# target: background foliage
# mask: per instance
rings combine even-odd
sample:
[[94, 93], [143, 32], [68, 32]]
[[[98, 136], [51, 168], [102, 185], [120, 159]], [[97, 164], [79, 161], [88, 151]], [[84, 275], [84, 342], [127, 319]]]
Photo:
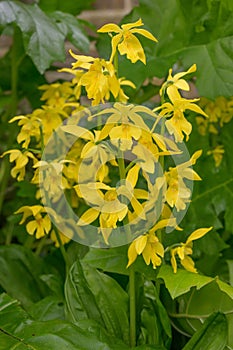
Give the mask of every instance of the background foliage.
[[[127, 247], [102, 250], [88, 249], [72, 242], [68, 246], [70, 270], [66, 278], [65, 266], [60, 251], [51, 245], [42, 247], [27, 235], [24, 228], [18, 225], [19, 218], [12, 213], [26, 201], [29, 206], [33, 201], [35, 190], [27, 181], [15, 184], [9, 177], [9, 163], [3, 158], [0, 173], [1, 184], [0, 205], [1, 209], [0, 286], [2, 293], [0, 299], [0, 349], [44, 349], [44, 344], [53, 350], [59, 341], [59, 349], [92, 349], [94, 343], [96, 349], [128, 349], [128, 293]], [[182, 222], [185, 232], [177, 233], [181, 241], [187, 239], [187, 234], [199, 226], [214, 226], [214, 232], [195, 243], [194, 255], [200, 274], [195, 275], [180, 269], [175, 276], [166, 265], [158, 271], [146, 266], [140, 256], [135, 263], [138, 285], [137, 301], [138, 309], [138, 349], [170, 349], [197, 350], [204, 346], [208, 350], [233, 348], [233, 214], [233, 163], [232, 159], [233, 137], [233, 119], [218, 129], [218, 135], [200, 135], [195, 119], [190, 115], [194, 130], [187, 145], [191, 155], [198, 148], [204, 151], [196, 169], [203, 179], [194, 188], [193, 198], [186, 216]], [[133, 80], [136, 86], [136, 92], [129, 91], [131, 102], [154, 105], [154, 100], [149, 100], [160, 88], [154, 84], [153, 77], [164, 78], [172, 65], [178, 71], [196, 63], [198, 68], [195, 82], [199, 95], [213, 100], [220, 96], [230, 98], [233, 94], [233, 70], [232, 66], [233, 50], [233, 6], [231, 0], [156, 0], [141, 0], [131, 13], [122, 19], [122, 23], [135, 21], [141, 16], [147, 29], [159, 39], [158, 45], [154, 46], [147, 40], [143, 40], [148, 63], [145, 67], [140, 62], [133, 66], [125, 58], [120, 58], [120, 75]], [[19, 1], [0, 1], [0, 33], [12, 36], [12, 44], [5, 56], [1, 58], [0, 101], [1, 125], [1, 152], [14, 147], [18, 127], [7, 123], [11, 117], [41, 105], [38, 86], [46, 82], [45, 71], [56, 69], [54, 63], [65, 59], [65, 40], [67, 39], [82, 52], [88, 53], [90, 40], [86, 32], [86, 27], [94, 27], [76, 18], [80, 12], [90, 7], [93, 1], [49, 1], [40, 0], [38, 4], [27, 5]], [[208, 151], [218, 144], [223, 145], [225, 152], [220, 166], [216, 167], [213, 157], [208, 155]], [[97, 47], [100, 55], [107, 57], [110, 40], [106, 34], [98, 38]], [[170, 244], [178, 239], [171, 234], [163, 237]]]

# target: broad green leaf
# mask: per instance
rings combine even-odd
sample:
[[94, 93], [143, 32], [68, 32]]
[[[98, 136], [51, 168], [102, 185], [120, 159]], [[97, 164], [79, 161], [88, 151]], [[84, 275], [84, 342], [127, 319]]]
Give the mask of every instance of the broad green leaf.
[[200, 275], [198, 274], [192, 273], [182, 269], [178, 269], [176, 275], [173, 271], [171, 266], [166, 265], [162, 265], [160, 269], [157, 277], [162, 279], [164, 281], [165, 285], [173, 299], [187, 292], [192, 288], [190, 287], [195, 287], [198, 289], [213, 281], [213, 279], [209, 277]]
[[[68, 318], [76, 322], [85, 319], [91, 319], [96, 321], [101, 325], [105, 327], [109, 333], [118, 338], [128, 341], [129, 330], [128, 317], [128, 295], [114, 279], [94, 269], [83, 264], [83, 267], [77, 260], [71, 268], [65, 287], [65, 291], [67, 307], [67, 312]], [[117, 309], [115, 306], [117, 303]]]
[[228, 295], [233, 300], [233, 287], [221, 281], [217, 277], [216, 279], [198, 274], [187, 271], [183, 269], [178, 269], [177, 273], [175, 274], [170, 266], [166, 265], [162, 265], [160, 269], [157, 277], [162, 279], [164, 281], [165, 285], [173, 299], [189, 291], [193, 286], [198, 290], [210, 283], [214, 281], [218, 285], [219, 289]]
[[40, 276], [45, 272], [43, 264], [41, 259], [37, 257], [29, 250], [19, 245], [12, 245], [8, 246], [0, 246], [0, 263], [1, 267], [0, 272], [0, 284], [9, 295], [21, 301], [24, 306], [29, 306], [33, 302], [39, 301], [40, 299], [48, 293], [48, 289], [44, 283], [40, 280]]
[[60, 11], [56, 11], [49, 14], [52, 20], [53, 19], [54, 19], [59, 29], [71, 43], [79, 49], [85, 52], [89, 51], [89, 45], [90, 43], [86, 34], [79, 20], [75, 17], [70, 14], [65, 13]]
[[182, 350], [198, 350], [202, 349], [209, 350], [217, 350], [215, 349], [222, 350], [226, 348], [227, 342], [227, 321], [225, 315], [220, 313], [214, 313], [205, 321], [203, 325], [193, 336], [185, 346]]
[[127, 343], [129, 343], [129, 333], [128, 306], [129, 304], [128, 295], [116, 281], [111, 277], [97, 270], [84, 265], [84, 272], [88, 283], [95, 297], [96, 302], [99, 307], [103, 321], [108, 332], [117, 338], [124, 340]]
[[44, 298], [36, 303], [32, 304], [28, 310], [28, 312], [33, 319], [39, 321], [46, 321], [58, 319], [61, 320], [61, 319], [65, 319], [64, 306], [64, 301], [57, 298], [57, 297], [53, 296], [49, 296]]
[[0, 350], [11, 350], [15, 349], [26, 350], [44, 350], [46, 344], [46, 349], [53, 350], [68, 350], [93, 350], [93, 345], [96, 350], [112, 350], [129, 349], [119, 340], [109, 336], [100, 327], [99, 329], [97, 322], [94, 326], [92, 321], [87, 320], [86, 325], [78, 326], [64, 321], [58, 320], [46, 321], [42, 322], [34, 321], [22, 310], [17, 301], [4, 294], [0, 295]]
[[84, 10], [90, 9], [91, 5], [94, 1], [94, 0], [77, 1], [71, 0], [65, 0], [67, 1], [61, 0], [48, 0], [50, 1], [44, 0], [39, 0], [39, 5], [41, 9], [48, 12], [52, 12], [57, 10], [60, 11], [70, 13], [74, 15], [78, 14]]
[[25, 51], [31, 58], [38, 70], [42, 74], [54, 62], [58, 60], [62, 61], [65, 59], [64, 42], [65, 36], [51, 19], [35, 4], [31, 5], [27, 5], [21, 2], [8, 0], [0, 2], [0, 27], [2, 27], [14, 23], [21, 29], [22, 33]]
[[96, 302], [95, 297], [87, 282], [86, 278], [84, 274], [82, 266], [78, 260], [72, 265], [72, 266], [67, 277], [65, 285], [65, 296], [67, 313], [67, 317], [69, 321], [76, 322], [85, 319], [92, 319], [96, 321], [101, 325], [104, 326], [104, 323], [101, 314], [100, 310]]
[[13, 299], [3, 292], [0, 296], [0, 328], [7, 332], [12, 333], [14, 333], [17, 329], [20, 324], [23, 325], [27, 324], [28, 318], [28, 314], [24, 311], [20, 305], [19, 301]]

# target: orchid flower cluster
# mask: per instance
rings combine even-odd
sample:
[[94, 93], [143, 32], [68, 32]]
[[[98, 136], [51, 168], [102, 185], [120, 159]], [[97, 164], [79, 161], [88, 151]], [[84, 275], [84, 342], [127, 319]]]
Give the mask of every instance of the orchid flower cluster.
[[[172, 68], [160, 89], [161, 105], [152, 110], [144, 105], [133, 105], [123, 87], [136, 89], [133, 82], [118, 75], [118, 55], [125, 55], [133, 64], [139, 60], [146, 65], [146, 56], [138, 37], [143, 36], [156, 43], [157, 39], [146, 29], [142, 29], [143, 23], [140, 19], [134, 23], [123, 24], [120, 28], [117, 24], [108, 24], [99, 29], [98, 33], [108, 33], [111, 38], [111, 54], [109, 60], [70, 53], [74, 60], [71, 67], [60, 70], [70, 73], [72, 77], [71, 81], [59, 82], [41, 86], [43, 105], [29, 114], [16, 116], [10, 122], [18, 122], [20, 129], [17, 138], [19, 148], [9, 150], [4, 153], [14, 165], [10, 174], [19, 181], [28, 180], [38, 188], [34, 206], [22, 206], [16, 213], [23, 214], [20, 224], [26, 223], [26, 229], [29, 235], [35, 235], [36, 239], [50, 239], [58, 246], [66, 243], [77, 234], [80, 242], [87, 241], [92, 228], [96, 228], [93, 246], [108, 247], [119, 245], [123, 242], [129, 243], [128, 262], [129, 267], [140, 254], [147, 265], [152, 264], [155, 269], [165, 261], [165, 253], [169, 254], [174, 273], [179, 265], [190, 271], [197, 272], [191, 257], [193, 241], [204, 236], [212, 228], [200, 228], [193, 232], [186, 241], [167, 247], [163, 244], [163, 231], [168, 227], [172, 230], [181, 230], [175, 214], [186, 211], [191, 199], [192, 192], [187, 183], [202, 180], [192, 168], [203, 151], [197, 150], [190, 158], [182, 159], [182, 142], [187, 141], [192, 130], [192, 124], [187, 118], [187, 111], [191, 111], [207, 119], [207, 115], [197, 104], [198, 99], [187, 99], [182, 96], [182, 91], [189, 91], [189, 84], [183, 77], [196, 71], [196, 64], [186, 71], [173, 74]], [[56, 208], [61, 207], [63, 194], [78, 219], [63, 215]], [[50, 148], [50, 141], [54, 134], [62, 140]], [[89, 99], [91, 106], [81, 103], [83, 94]], [[72, 137], [71, 145], [67, 146], [67, 151], [63, 155], [60, 147], [70, 142]], [[46, 152], [51, 156], [46, 158], [42, 155]], [[179, 161], [172, 162], [173, 157]], [[47, 200], [49, 195], [51, 206]], [[54, 219], [58, 225], [54, 225]]]
[[211, 155], [214, 159], [215, 167], [218, 168], [222, 162], [225, 150], [223, 145], [219, 140], [218, 136], [221, 132], [221, 128], [226, 124], [230, 122], [233, 116], [233, 99], [232, 97], [228, 99], [222, 96], [221, 96], [212, 101], [205, 98], [201, 98], [199, 104], [204, 111], [208, 114], [209, 118], [204, 118], [200, 115], [196, 117], [196, 121], [200, 135], [205, 136], [209, 133], [210, 137], [211, 149], [207, 153], [207, 155]]

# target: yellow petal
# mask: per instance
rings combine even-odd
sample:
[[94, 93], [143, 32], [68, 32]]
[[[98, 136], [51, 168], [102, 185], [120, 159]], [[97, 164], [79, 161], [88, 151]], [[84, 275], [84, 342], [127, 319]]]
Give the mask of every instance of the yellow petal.
[[156, 41], [154, 42], [158, 42], [158, 40], [148, 31], [144, 29], [134, 29], [130, 31], [132, 32], [130, 33], [135, 33], [140, 34], [146, 37], [151, 40]]
[[190, 241], [196, 240], [202, 237], [211, 230], [212, 230], [213, 227], [208, 227], [210, 228], [203, 228], [195, 230], [188, 238], [186, 242], [187, 245]]
[[182, 260], [181, 261], [181, 265], [188, 271], [195, 273], [197, 273], [197, 271], [195, 267], [194, 262], [189, 256], [184, 256], [186, 257]]
[[135, 249], [138, 255], [140, 255], [143, 251], [147, 243], [148, 235], [143, 235], [139, 237], [135, 240]]
[[137, 253], [135, 247], [135, 241], [133, 241], [129, 247], [128, 252], [128, 261], [127, 268], [135, 261], [137, 257]]
[[91, 223], [96, 220], [99, 215], [100, 212], [97, 210], [93, 208], [88, 209], [85, 213], [84, 211], [84, 213], [79, 219], [77, 225], [83, 226]]
[[174, 75], [173, 79], [176, 80], [177, 80], [188, 74], [195, 72], [197, 68], [196, 65], [197, 64], [193, 64], [186, 72], [180, 72]]
[[110, 59], [110, 62], [112, 62], [114, 57], [115, 56], [117, 47], [122, 38], [122, 34], [119, 34], [115, 35], [112, 39], [111, 46], [112, 44], [112, 51]]
[[137, 215], [138, 216], [143, 219], [145, 220], [146, 218], [143, 206], [140, 204], [134, 196], [132, 196], [131, 201], [132, 206]]
[[73, 135], [84, 139], [86, 140], [90, 140], [90, 141], [94, 139], [94, 137], [92, 133], [88, 130], [82, 127], [75, 125], [64, 125], [66, 126], [61, 126], [60, 129], [65, 132]]
[[146, 64], [146, 60], [145, 56], [144, 51], [139, 40], [132, 34], [126, 38], [124, 38], [122, 42], [118, 45], [118, 49], [121, 55], [122, 55], [126, 54], [127, 58], [133, 63], [138, 62], [136, 61], [140, 60], [145, 64]]
[[149, 193], [148, 195], [148, 191], [141, 189], [136, 189], [138, 188], [134, 189], [134, 196], [138, 199], [148, 199]]
[[37, 220], [32, 220], [34, 221], [29, 221], [31, 222], [27, 223], [26, 228], [27, 232], [31, 235], [33, 235], [38, 226], [37, 222], [35, 221]]
[[131, 23], [124, 24], [120, 27], [123, 28], [121, 29], [128, 30], [132, 28], [137, 27], [144, 25], [141, 19], [141, 18], [135, 22]]
[[97, 30], [98, 33], [104, 33], [113, 32], [120, 33], [122, 31], [120, 27], [117, 25], [113, 23], [108, 23], [110, 24], [106, 24], [102, 26], [102, 27]]
[[132, 188], [135, 188], [136, 184], [138, 180], [138, 178], [140, 167], [137, 165], [134, 166], [129, 170], [126, 178], [126, 183], [127, 181], [131, 184]]
[[151, 257], [153, 253], [153, 251], [151, 245], [152, 244], [147, 244], [144, 249], [142, 253], [143, 258], [147, 266], [148, 265], [150, 264]]

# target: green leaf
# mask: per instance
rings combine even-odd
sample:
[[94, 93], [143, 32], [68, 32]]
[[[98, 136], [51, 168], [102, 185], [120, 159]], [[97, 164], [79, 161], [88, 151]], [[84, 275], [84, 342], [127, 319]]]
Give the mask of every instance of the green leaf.
[[[85, 265], [82, 267], [78, 260], [76, 261], [71, 268], [65, 287], [66, 302], [67, 302], [68, 317], [74, 321], [77, 321], [85, 319], [91, 319], [96, 321], [107, 329], [109, 333], [116, 337], [128, 342], [129, 328], [127, 307], [128, 309], [128, 295], [114, 279], [92, 268]], [[117, 303], [117, 309], [115, 306]]]
[[40, 275], [44, 274], [44, 267], [41, 259], [36, 257], [31, 251], [19, 245], [12, 245], [8, 246], [0, 246], [0, 263], [1, 267], [0, 272], [0, 283], [4, 290], [8, 293], [13, 297], [21, 301], [24, 306], [29, 306], [33, 302], [39, 301], [40, 299], [48, 293], [48, 289], [44, 283], [40, 279]]
[[165, 285], [173, 299], [187, 292], [192, 288], [190, 287], [195, 287], [198, 289], [202, 288], [204, 286], [214, 280], [210, 277], [204, 276], [198, 274], [192, 273], [182, 269], [178, 269], [177, 273], [175, 274], [172, 269], [172, 267], [167, 265], [163, 265], [160, 269], [157, 277], [162, 279], [164, 281]]
[[44, 298], [38, 302], [33, 304], [28, 310], [28, 312], [31, 316], [34, 319], [38, 321], [45, 321], [59, 319], [59, 320], [64, 319], [65, 319], [64, 306], [64, 301], [61, 300], [56, 297], [52, 296], [49, 296]]
[[93, 325], [93, 322], [87, 323], [81, 327], [72, 324], [61, 320], [56, 320], [40, 322], [34, 321], [22, 310], [17, 301], [12, 299], [4, 293], [0, 297], [0, 350], [11, 350], [15, 349], [26, 350], [44, 350], [46, 344], [46, 348], [50, 350], [68, 350], [93, 350], [93, 345], [96, 350], [121, 350], [128, 349], [125, 345], [118, 340], [108, 336], [97, 324]]
[[94, 296], [88, 284], [81, 265], [79, 261], [77, 260], [72, 266], [67, 277], [65, 285], [65, 294], [67, 313], [67, 317], [69, 321], [76, 322], [85, 319], [92, 319], [96, 321], [101, 325], [104, 326], [104, 323], [102, 318], [101, 313], [97, 304]]
[[33, 62], [41, 74], [54, 62], [58, 60], [60, 61], [65, 59], [64, 42], [65, 36], [51, 19], [35, 4], [31, 5], [27, 5], [18, 1], [13, 1], [9, 0], [0, 2], [0, 26], [5, 26], [14, 23], [21, 29], [26, 53], [30, 56]]
[[216, 350], [216, 349], [220, 350], [224, 349], [227, 344], [227, 321], [225, 315], [220, 313], [214, 313], [205, 321], [203, 325], [193, 336], [185, 346], [182, 350], [198, 350], [202, 349], [209, 350]]
[[49, 14], [51, 18], [55, 20], [58, 27], [62, 33], [64, 33], [65, 38], [66, 38], [75, 46], [82, 51], [87, 52], [88, 52], [90, 43], [86, 33], [85, 32], [79, 20], [75, 17], [69, 14], [60, 11], [56, 11]]
[[39, 5], [42, 10], [50, 12], [58, 10], [59, 11], [70, 13], [74, 15], [78, 14], [84, 10], [90, 9], [91, 5], [94, 1], [94, 0], [77, 1], [71, 0], [65, 0], [67, 1], [59, 0], [49, 0], [51, 1], [43, 0], [39, 0]]
[[98, 306], [99, 306], [102, 317], [104, 321], [105, 326], [109, 333], [118, 338], [123, 340], [127, 343], [129, 343], [129, 331], [128, 308], [129, 302], [128, 295], [114, 279], [107, 275], [97, 270], [84, 265], [84, 272], [88, 283], [95, 297]]

